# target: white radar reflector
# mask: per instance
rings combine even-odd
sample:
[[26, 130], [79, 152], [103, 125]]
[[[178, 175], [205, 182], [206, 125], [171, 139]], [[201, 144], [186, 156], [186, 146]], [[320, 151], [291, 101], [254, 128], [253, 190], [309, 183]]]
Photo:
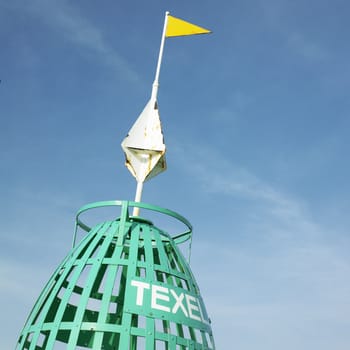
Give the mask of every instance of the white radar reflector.
[[123, 141], [121, 145], [125, 155], [126, 161], [126, 165], [129, 170], [136, 179], [139, 184], [154, 177], [160, 173], [166, 170], [166, 163], [165, 156], [166, 148], [162, 131], [158, 107], [156, 99], [151, 98]]

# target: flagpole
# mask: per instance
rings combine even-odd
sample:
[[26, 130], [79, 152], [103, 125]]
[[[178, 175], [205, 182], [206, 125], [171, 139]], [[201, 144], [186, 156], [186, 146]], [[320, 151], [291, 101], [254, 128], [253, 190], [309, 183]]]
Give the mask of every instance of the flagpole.
[[161, 65], [162, 61], [164, 46], [165, 42], [167, 25], [169, 12], [168, 11], [165, 13], [165, 17], [163, 30], [160, 47], [157, 65], [154, 82], [152, 86], [152, 92], [151, 99], [157, 99], [158, 90], [159, 84], [159, 78]]
[[[135, 198], [135, 202], [140, 202], [141, 200], [142, 193], [143, 187], [143, 182], [141, 181], [137, 181], [137, 185]], [[134, 207], [133, 210], [133, 216], [139, 216], [140, 208], [138, 207]]]
[[[161, 65], [162, 61], [165, 42], [167, 25], [168, 17], [169, 13], [168, 10], [165, 14], [164, 24], [163, 29], [159, 53], [155, 77], [152, 87], [151, 100], [157, 100], [158, 91], [159, 85], [159, 78]], [[140, 202], [141, 200], [143, 188], [143, 181], [137, 181], [137, 185], [135, 197], [135, 202]], [[136, 207], [134, 207], [133, 212], [133, 216], [138, 216], [139, 214], [140, 208]], [[147, 154], [147, 158], [148, 160], [148, 156]]]
[[[143, 188], [144, 180], [137, 180], [137, 186], [135, 196], [135, 202], [141, 202]], [[145, 169], [147, 168], [149, 161], [149, 156], [148, 154], [144, 154], [141, 156], [142, 162], [142, 168]], [[133, 212], [133, 216], [139, 216], [140, 208], [136, 207], [134, 207]]]

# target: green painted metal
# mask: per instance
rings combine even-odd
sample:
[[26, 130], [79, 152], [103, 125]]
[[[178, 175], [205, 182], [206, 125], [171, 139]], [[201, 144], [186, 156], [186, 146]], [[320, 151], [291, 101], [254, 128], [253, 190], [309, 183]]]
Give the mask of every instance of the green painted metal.
[[[184, 217], [170, 210], [143, 203], [124, 201], [96, 202], [85, 206], [78, 211], [72, 249], [54, 273], [40, 295], [28, 318], [19, 338], [16, 349], [20, 350], [101, 349], [110, 350], [163, 349], [170, 350], [205, 349], [215, 349], [210, 322], [197, 285], [188, 263], [179, 249], [179, 244], [192, 239], [192, 226]], [[154, 226], [152, 222], [141, 217], [129, 216], [130, 207], [137, 207], [174, 218], [185, 226], [185, 232], [170, 234]], [[116, 219], [103, 222], [91, 227], [83, 221], [82, 214], [93, 209], [112, 206], [120, 207], [120, 216]], [[77, 233], [79, 228], [87, 233], [77, 245]]]

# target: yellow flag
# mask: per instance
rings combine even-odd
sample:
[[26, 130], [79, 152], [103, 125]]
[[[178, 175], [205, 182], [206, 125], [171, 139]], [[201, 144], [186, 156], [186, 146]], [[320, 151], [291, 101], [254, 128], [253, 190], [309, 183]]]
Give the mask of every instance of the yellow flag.
[[165, 36], [167, 37], [182, 36], [200, 34], [204, 34], [211, 33], [211, 31], [202, 27], [195, 25], [178, 18], [168, 15], [168, 20], [167, 25], [166, 32]]

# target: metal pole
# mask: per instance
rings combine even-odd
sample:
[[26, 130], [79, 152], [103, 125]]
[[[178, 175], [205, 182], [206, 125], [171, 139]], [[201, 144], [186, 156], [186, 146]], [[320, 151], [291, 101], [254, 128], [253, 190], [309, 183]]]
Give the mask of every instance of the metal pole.
[[[151, 99], [152, 100], [156, 101], [158, 92], [159, 84], [159, 78], [161, 65], [162, 61], [165, 42], [167, 25], [169, 12], [167, 11], [165, 14], [164, 24], [163, 29], [159, 53], [157, 65], [154, 82], [153, 81]], [[139, 181], [138, 180], [135, 198], [135, 202], [140, 202], [141, 200], [142, 193], [143, 187], [143, 182]], [[144, 165], [145, 169], [147, 167], [149, 159], [149, 155], [145, 154], [142, 158]], [[140, 208], [135, 207], [133, 210], [133, 216], [138, 216], [139, 214]]]
[[160, 47], [159, 53], [158, 60], [154, 82], [152, 86], [152, 93], [151, 98], [155, 99], [157, 98], [159, 83], [159, 79], [160, 71], [162, 60], [164, 47], [166, 34], [167, 24], [169, 12], [168, 11], [165, 13], [165, 17], [163, 30]]
[[[138, 181], [137, 184], [137, 186], [135, 198], [135, 202], [140, 202], [141, 200], [142, 193], [143, 187], [143, 182]], [[140, 208], [136, 207], [134, 207], [133, 210], [133, 216], [139, 216], [139, 214]]]

